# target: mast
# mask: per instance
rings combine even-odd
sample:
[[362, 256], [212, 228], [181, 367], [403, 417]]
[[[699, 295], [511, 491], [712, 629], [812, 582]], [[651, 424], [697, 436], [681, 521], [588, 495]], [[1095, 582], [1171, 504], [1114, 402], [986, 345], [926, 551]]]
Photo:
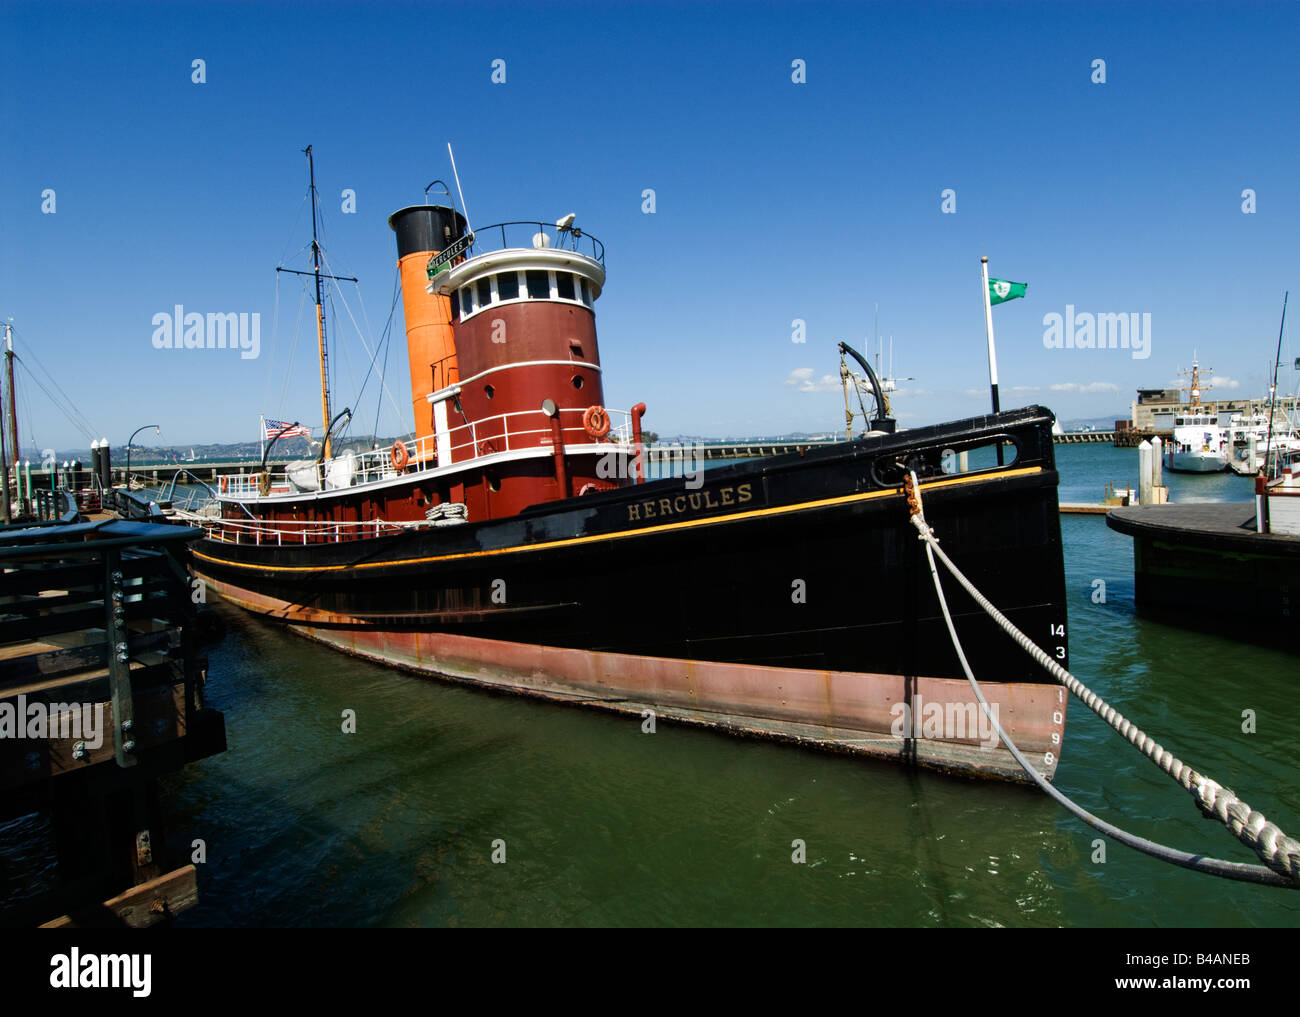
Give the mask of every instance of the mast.
[[19, 443], [16, 413], [16, 399], [14, 385], [14, 373], [13, 364], [14, 356], [12, 342], [12, 322], [6, 322], [5, 327], [7, 374], [9, 422], [13, 453], [13, 466], [17, 471], [19, 460]]
[[[1201, 373], [1195, 352], [1191, 371], [1179, 371], [1180, 376], [1190, 376], [1190, 386], [1181, 390], [1188, 391], [1190, 396], [1190, 406], [1194, 412], [1199, 412], [1202, 394], [1212, 389], [1212, 385], [1201, 386]], [[1204, 374], [1211, 374], [1213, 369], [1205, 369]]]
[[1278, 372], [1280, 365], [1280, 354], [1285, 324], [1285, 318], [1287, 303], [1289, 296], [1289, 290], [1285, 293], [1279, 332], [1278, 349], [1274, 364], [1272, 384], [1270, 391], [1270, 406], [1268, 432], [1264, 468], [1265, 476], [1269, 475], [1270, 469], [1272, 441], [1278, 377]]
[[312, 248], [316, 306], [321, 384], [321, 399], [323, 438], [322, 458], [329, 459], [331, 450], [329, 431], [331, 420], [328, 382], [327, 349], [321, 285], [321, 254], [317, 234], [317, 194], [314, 182], [314, 164], [311, 144], [305, 150], [309, 166], [309, 182], [312, 207]]
[[0, 523], [7, 525], [11, 522], [9, 482], [9, 472], [4, 420], [4, 415], [0, 412]]

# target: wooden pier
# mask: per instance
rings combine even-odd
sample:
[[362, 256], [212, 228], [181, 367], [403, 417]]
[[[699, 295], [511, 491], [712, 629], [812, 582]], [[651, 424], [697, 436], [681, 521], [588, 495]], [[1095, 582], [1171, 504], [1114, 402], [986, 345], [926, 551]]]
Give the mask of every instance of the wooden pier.
[[27, 842], [23, 855], [35, 865], [20, 891], [0, 900], [0, 923], [13, 928], [47, 924], [149, 926], [193, 905], [197, 896], [197, 874], [187, 851], [172, 856], [157, 778], [225, 749], [224, 718], [202, 704], [207, 662], [200, 651], [208, 636], [185, 565], [185, 545], [200, 534], [188, 528], [107, 518], [79, 522], [74, 500], [64, 492], [56, 492], [61, 510], [52, 521], [0, 529], [0, 820], [10, 828], [23, 816], [26, 830], [44, 831], [45, 858]]
[[1295, 652], [1295, 591], [1300, 588], [1300, 536], [1256, 532], [1256, 506], [1254, 502], [1147, 505], [1115, 509], [1106, 518], [1109, 527], [1134, 539], [1135, 590], [1138, 612], [1192, 628], [1225, 630], [1238, 639], [1282, 645]]

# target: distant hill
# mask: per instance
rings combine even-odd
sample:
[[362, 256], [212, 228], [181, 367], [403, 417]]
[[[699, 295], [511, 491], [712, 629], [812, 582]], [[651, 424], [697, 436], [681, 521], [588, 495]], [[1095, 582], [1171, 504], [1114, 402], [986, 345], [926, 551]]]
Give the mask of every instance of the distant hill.
[[[262, 444], [252, 441], [239, 443], [218, 443], [177, 446], [132, 446], [130, 454], [132, 466], [166, 465], [189, 462], [192, 449], [195, 462], [259, 462], [262, 454]], [[276, 441], [271, 457], [272, 462], [314, 457], [320, 453], [320, 444], [301, 437]], [[349, 436], [334, 441], [334, 452], [368, 450], [375, 447], [388, 448], [395, 442], [395, 437]], [[91, 459], [90, 448], [57, 450], [54, 457], [59, 461], [78, 460], [87, 464]], [[125, 446], [110, 446], [114, 465], [125, 464], [127, 451]], [[40, 455], [32, 450], [32, 462], [39, 461]]]
[[1110, 416], [1089, 418], [1074, 418], [1060, 421], [1062, 428], [1067, 431], [1076, 431], [1088, 428], [1095, 430], [1110, 431], [1115, 429], [1116, 420], [1127, 420], [1131, 416], [1127, 411]]

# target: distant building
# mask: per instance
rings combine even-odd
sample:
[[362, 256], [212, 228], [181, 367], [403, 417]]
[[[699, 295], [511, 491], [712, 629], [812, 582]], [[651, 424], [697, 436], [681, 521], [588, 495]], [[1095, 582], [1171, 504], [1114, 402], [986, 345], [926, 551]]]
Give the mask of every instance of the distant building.
[[[1131, 403], [1131, 426], [1135, 431], [1172, 432], [1177, 417], [1193, 411], [1193, 404], [1183, 398], [1183, 389], [1137, 389], [1137, 399]], [[1267, 410], [1267, 399], [1235, 398], [1219, 400], [1201, 400], [1194, 408], [1197, 413], [1222, 417], [1225, 422], [1233, 414], [1240, 413], [1246, 415]], [[1294, 415], [1298, 397], [1284, 396], [1278, 399], [1278, 406]]]

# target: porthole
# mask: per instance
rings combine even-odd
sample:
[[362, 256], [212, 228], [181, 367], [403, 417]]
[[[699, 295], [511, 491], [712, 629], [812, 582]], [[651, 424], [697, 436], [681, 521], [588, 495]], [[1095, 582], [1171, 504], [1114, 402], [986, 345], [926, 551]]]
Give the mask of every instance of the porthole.
[[485, 385], [484, 390], [485, 394], [488, 399], [492, 399], [494, 396], [494, 389], [492, 385], [488, 384], [489, 385]]
[[581, 389], [583, 386], [583, 378], [578, 375], [574, 375], [571, 380], [572, 384], [575, 389]]

